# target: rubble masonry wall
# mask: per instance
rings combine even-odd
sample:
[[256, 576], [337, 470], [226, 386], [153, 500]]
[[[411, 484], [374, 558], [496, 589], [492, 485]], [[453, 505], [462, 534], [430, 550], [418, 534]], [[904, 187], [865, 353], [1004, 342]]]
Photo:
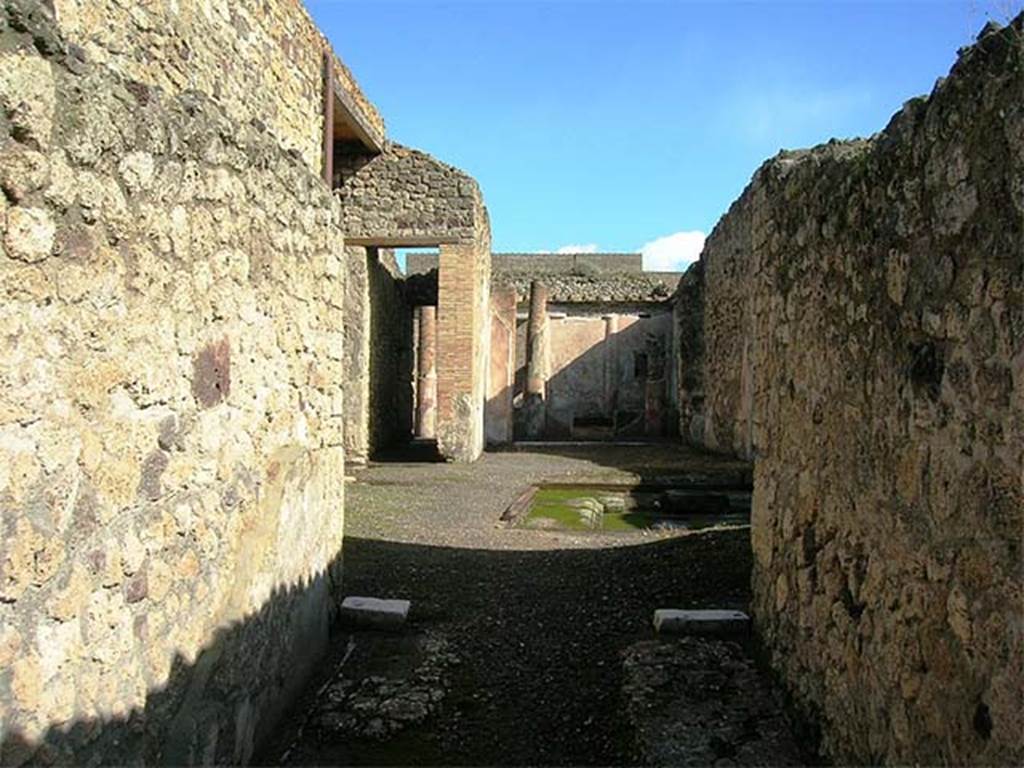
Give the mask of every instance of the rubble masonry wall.
[[967, 50], [928, 98], [910, 100], [877, 137], [780, 155], [766, 163], [711, 236], [696, 274], [701, 290], [685, 283], [676, 309], [681, 338], [680, 401], [690, 404], [682, 428], [697, 444], [755, 459], [753, 525], [755, 617], [774, 666], [801, 705], [821, 720], [825, 750], [837, 763], [1019, 763], [1024, 757], [1024, 662], [1021, 540], [1024, 518], [1024, 16], [1009, 27], [987, 35]]
[[[0, 762], [121, 763], [245, 762], [326, 644], [332, 585], [338, 574], [343, 519], [342, 380], [343, 241], [337, 208], [317, 172], [269, 130], [251, 121], [238, 122], [220, 103], [197, 91], [162, 92], [68, 43], [37, 4], [11, 1], [0, 12], [0, 508]], [[113, 28], [139, 15], [122, 8], [108, 23]]]

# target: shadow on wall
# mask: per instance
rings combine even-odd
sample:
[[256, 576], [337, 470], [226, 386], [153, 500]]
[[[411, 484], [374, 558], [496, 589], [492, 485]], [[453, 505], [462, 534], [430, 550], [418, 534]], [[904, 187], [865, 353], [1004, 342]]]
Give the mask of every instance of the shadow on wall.
[[[672, 437], [676, 434], [678, 418], [675, 413], [675, 395], [670, 366], [672, 313], [660, 308], [619, 315], [619, 329], [608, 332], [604, 315], [599, 313], [548, 318], [549, 370], [555, 371], [547, 379], [544, 403], [531, 403], [525, 393], [527, 373], [525, 319], [517, 323], [517, 365], [512, 391], [514, 440], [605, 440]], [[510, 396], [506, 387], [487, 404], [497, 409], [495, 402]]]
[[[107, 717], [81, 717], [49, 725], [40, 739], [28, 740], [20, 730], [7, 724], [0, 738], [0, 766], [16, 766], [28, 762], [40, 764], [238, 764], [247, 763], [268, 738], [290, 704], [300, 694], [327, 648], [329, 627], [336, 608], [332, 597], [341, 563], [341, 554], [311, 580], [275, 591], [257, 612], [219, 629], [192, 660], [176, 652], [165, 685], [147, 692], [145, 706]], [[145, 614], [135, 621], [134, 631], [138, 636], [147, 633]], [[270, 678], [255, 673], [269, 668], [278, 671]]]
[[369, 382], [368, 423], [369, 455], [373, 459], [381, 450], [408, 442], [413, 433], [414, 388], [413, 309], [409, 302], [405, 283], [395, 262], [393, 250], [368, 248], [367, 255], [369, 330]]

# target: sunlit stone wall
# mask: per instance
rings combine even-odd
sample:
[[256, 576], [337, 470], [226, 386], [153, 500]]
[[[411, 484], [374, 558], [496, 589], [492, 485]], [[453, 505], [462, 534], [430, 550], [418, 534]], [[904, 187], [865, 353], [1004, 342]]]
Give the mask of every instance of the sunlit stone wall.
[[37, 3], [8, 2], [0, 13], [0, 509], [0, 764], [40, 761], [168, 764], [245, 761], [308, 672], [326, 642], [332, 582], [338, 574], [343, 519], [342, 366], [343, 243], [339, 211], [317, 172], [262, 125], [237, 121], [207, 93], [163, 93], [67, 43]]

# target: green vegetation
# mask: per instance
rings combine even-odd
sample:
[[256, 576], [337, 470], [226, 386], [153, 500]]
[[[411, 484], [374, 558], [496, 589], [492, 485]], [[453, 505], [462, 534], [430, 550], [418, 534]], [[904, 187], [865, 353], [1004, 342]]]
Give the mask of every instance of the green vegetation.
[[655, 507], [637, 506], [637, 502], [650, 504], [650, 494], [633, 495], [626, 489], [613, 490], [606, 486], [542, 487], [537, 490], [528, 513], [518, 525], [528, 528], [575, 531], [632, 532], [653, 528], [659, 523], [669, 523], [674, 527], [694, 530], [723, 525], [744, 524], [748, 521], [743, 514], [708, 514], [666, 515]]

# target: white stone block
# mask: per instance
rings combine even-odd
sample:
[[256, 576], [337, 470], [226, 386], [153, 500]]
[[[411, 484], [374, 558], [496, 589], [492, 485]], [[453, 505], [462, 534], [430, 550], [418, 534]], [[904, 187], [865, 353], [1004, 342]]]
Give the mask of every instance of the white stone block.
[[701, 610], [659, 609], [654, 612], [653, 624], [656, 631], [661, 634], [718, 636], [742, 634], [748, 631], [750, 619], [746, 613], [735, 610], [725, 610], [719, 609]]
[[350, 596], [344, 599], [341, 608], [341, 617], [344, 622], [356, 627], [371, 629], [397, 629], [403, 625], [407, 617], [411, 604], [409, 600], [397, 599], [383, 599], [370, 597]]

